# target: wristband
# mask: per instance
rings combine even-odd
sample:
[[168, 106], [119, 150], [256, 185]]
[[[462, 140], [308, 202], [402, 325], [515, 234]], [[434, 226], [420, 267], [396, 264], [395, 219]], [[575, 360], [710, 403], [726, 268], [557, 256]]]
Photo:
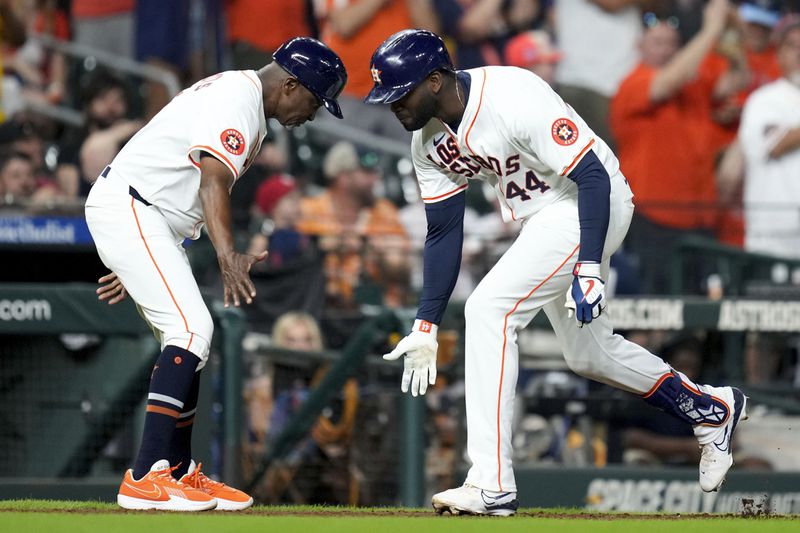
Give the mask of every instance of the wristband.
[[598, 263], [585, 262], [581, 263], [580, 262], [575, 265], [573, 272], [573, 276], [593, 277], [597, 278], [602, 279], [600, 268], [600, 264]]
[[438, 331], [438, 327], [437, 325], [422, 319], [416, 319], [412, 328], [412, 332], [419, 332], [434, 335], [432, 336], [436, 337]]

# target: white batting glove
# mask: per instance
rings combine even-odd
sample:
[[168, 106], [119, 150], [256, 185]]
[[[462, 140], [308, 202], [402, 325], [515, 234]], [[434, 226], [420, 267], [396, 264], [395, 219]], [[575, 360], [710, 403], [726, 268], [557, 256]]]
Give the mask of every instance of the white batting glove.
[[438, 348], [437, 336], [438, 326], [429, 322], [416, 319], [411, 333], [399, 341], [397, 345], [390, 353], [383, 355], [384, 359], [389, 361], [396, 360], [405, 354], [404, 369], [401, 386], [402, 393], [408, 392], [410, 383], [412, 396], [423, 395], [425, 394], [429, 384], [434, 385], [437, 375], [436, 360]]
[[605, 292], [605, 285], [600, 272], [600, 263], [577, 263], [573, 270], [574, 279], [567, 292], [565, 306], [569, 309], [568, 313], [571, 318], [574, 314], [580, 328], [589, 323], [600, 315], [606, 307]]

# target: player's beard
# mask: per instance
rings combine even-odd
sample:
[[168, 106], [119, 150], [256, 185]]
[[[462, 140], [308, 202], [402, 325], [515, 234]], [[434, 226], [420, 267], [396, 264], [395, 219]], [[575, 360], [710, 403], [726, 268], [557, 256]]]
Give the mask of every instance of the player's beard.
[[430, 120], [436, 116], [439, 111], [440, 106], [438, 101], [434, 95], [429, 94], [422, 98], [417, 107], [416, 112], [410, 115], [412, 122], [408, 123], [402, 123], [404, 127], [408, 131], [415, 131], [420, 129], [426, 125]]

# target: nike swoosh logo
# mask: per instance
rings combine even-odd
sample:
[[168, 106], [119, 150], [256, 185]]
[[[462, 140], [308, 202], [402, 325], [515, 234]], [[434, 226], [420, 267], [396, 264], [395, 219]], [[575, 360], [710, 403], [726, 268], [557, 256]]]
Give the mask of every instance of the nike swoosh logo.
[[499, 495], [495, 497], [487, 496], [485, 492], [481, 490], [481, 496], [487, 508], [494, 506], [501, 505], [507, 505], [508, 502], [499, 503], [497, 500], [508, 497], [510, 493], [504, 493]]
[[590, 279], [591, 280], [587, 280], [588, 285], [588, 289], [585, 292], [583, 298], [581, 302], [582, 303], [587, 300], [586, 299], [587, 295], [591, 292], [595, 284], [595, 281]]
[[443, 139], [445, 136], [444, 132], [438, 139], [434, 139], [434, 145], [438, 145]]
[[[730, 452], [730, 441], [728, 435], [730, 430], [730, 426], [726, 426], [722, 439], [720, 443], [713, 442], [714, 446], [721, 452]], [[724, 448], [721, 446], [724, 445]]]
[[153, 490], [147, 491], [134, 486], [126, 482], [125, 481], [125, 485], [135, 492], [142, 495], [152, 499], [157, 499], [161, 497], [162, 493], [161, 489], [157, 485], [153, 485]]

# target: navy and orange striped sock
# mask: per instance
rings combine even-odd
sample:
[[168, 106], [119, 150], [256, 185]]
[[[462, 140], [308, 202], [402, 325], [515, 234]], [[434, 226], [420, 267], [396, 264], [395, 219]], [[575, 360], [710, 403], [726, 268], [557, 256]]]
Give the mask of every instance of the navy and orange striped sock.
[[192, 456], [191, 439], [199, 393], [200, 380], [201, 370], [196, 371], [188, 394], [185, 400], [183, 408], [175, 426], [170, 445], [169, 458], [170, 465], [179, 467], [172, 473], [176, 479], [180, 479], [188, 470]]
[[200, 359], [192, 353], [184, 349], [169, 345], [160, 354], [151, 376], [141, 447], [135, 464], [133, 474], [135, 479], [141, 479], [156, 461], [169, 458], [170, 443], [179, 418], [190, 390]]

